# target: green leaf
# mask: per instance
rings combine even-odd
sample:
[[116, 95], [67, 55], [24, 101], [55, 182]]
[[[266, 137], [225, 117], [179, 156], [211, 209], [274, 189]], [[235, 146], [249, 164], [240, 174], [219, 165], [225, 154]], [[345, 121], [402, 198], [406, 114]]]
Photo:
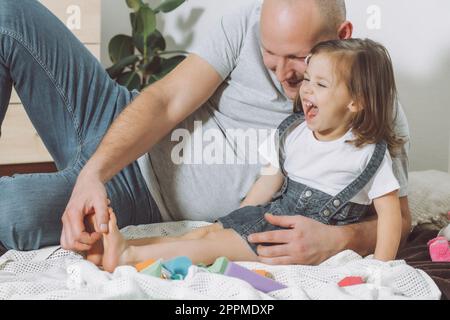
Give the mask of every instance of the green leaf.
[[142, 35], [143, 38], [145, 39], [156, 30], [156, 17], [154, 11], [150, 8], [146, 6], [142, 6], [139, 10], [137, 14], [136, 25], [136, 32]]
[[147, 44], [150, 49], [154, 52], [158, 50], [158, 51], [162, 51], [166, 49], [166, 42], [162, 34], [157, 30], [155, 30], [155, 32], [151, 34], [147, 40]]
[[152, 76], [148, 77], [147, 82], [144, 86], [144, 88], [145, 88], [154, 83], [160, 80], [161, 78], [156, 75], [150, 75]]
[[184, 56], [178, 55], [180, 56], [175, 56], [168, 59], [160, 59], [162, 60], [161, 65], [161, 72], [155, 76], [159, 79], [158, 80], [163, 78], [166, 75], [172, 71], [179, 63], [183, 61], [186, 57]]
[[172, 11], [178, 7], [186, 1], [187, 0], [166, 0], [155, 9], [156, 14], [157, 13], [161, 11], [165, 13]]
[[[147, 41], [147, 46], [148, 50], [147, 51], [149, 55], [153, 55], [156, 51], [162, 51], [166, 49], [166, 43], [164, 38], [161, 33], [157, 30], [155, 30], [152, 34], [148, 36]], [[137, 49], [143, 54], [144, 53], [143, 46], [144, 48], [143, 37], [138, 34], [135, 34], [133, 38], [134, 44]]]
[[134, 68], [134, 64], [138, 61], [139, 61], [139, 57], [135, 55], [133, 55], [124, 58], [106, 70], [110, 76], [113, 79], [119, 76], [126, 67]]
[[138, 73], [134, 71], [130, 71], [122, 74], [117, 78], [117, 82], [122, 85], [126, 87], [130, 90], [134, 90], [135, 89], [140, 90], [141, 88], [141, 79]]
[[111, 61], [115, 64], [122, 59], [129, 56], [134, 54], [134, 49], [133, 38], [129, 36], [125, 35], [117, 35], [110, 40], [109, 47], [109, 53]]
[[141, 0], [126, 0], [126, 2], [129, 8], [133, 9], [136, 12], [140, 9], [143, 4]]

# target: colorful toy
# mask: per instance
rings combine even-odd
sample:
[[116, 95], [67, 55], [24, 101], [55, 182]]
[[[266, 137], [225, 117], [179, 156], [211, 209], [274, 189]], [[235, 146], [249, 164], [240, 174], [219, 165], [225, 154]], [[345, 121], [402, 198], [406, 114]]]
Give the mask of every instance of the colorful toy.
[[[429, 248], [430, 257], [433, 262], [450, 262], [450, 224], [439, 232], [437, 237], [431, 240], [427, 243]], [[448, 212], [448, 217], [450, 221], [450, 212]]]
[[346, 277], [339, 282], [338, 285], [340, 287], [344, 287], [363, 284], [365, 283], [365, 281], [362, 277], [356, 276], [348, 276], [350, 277]]
[[273, 275], [267, 271], [266, 270], [262, 270], [257, 269], [253, 270], [252, 271], [262, 276], [270, 279], [274, 279]]
[[163, 272], [167, 270], [170, 275], [170, 279], [175, 280], [182, 280], [187, 276], [188, 272], [190, 266], [192, 266], [192, 262], [188, 257], [182, 256], [167, 261], [162, 263], [163, 269], [164, 267]]
[[[273, 276], [268, 272], [264, 270], [250, 270], [231, 262], [225, 257], [219, 257], [212, 265], [207, 268], [209, 272], [221, 274], [232, 277], [238, 278], [250, 284], [256, 289], [265, 293], [286, 288], [286, 286], [273, 280]], [[164, 262], [161, 259], [157, 261], [152, 260], [148, 260], [142, 263], [135, 265], [135, 267], [140, 273], [160, 278], [174, 280], [183, 280], [187, 275], [192, 262], [188, 257], [181, 256]]]
[[158, 260], [151, 265], [146, 268], [139, 271], [140, 273], [152, 276], [159, 278], [164, 278], [163, 274], [163, 270], [162, 261], [160, 260]]
[[209, 272], [215, 273], [224, 274], [228, 264], [228, 259], [224, 257], [220, 257], [215, 260], [214, 264], [213, 264], [207, 268]]
[[139, 272], [145, 269], [150, 266], [156, 262], [157, 261], [153, 259], [149, 259], [141, 263], [136, 264], [135, 267], [137, 270]]
[[450, 262], [450, 244], [446, 237], [438, 237], [429, 241], [428, 244], [429, 248], [430, 256], [433, 262]]
[[256, 289], [261, 291], [267, 293], [277, 290], [288, 288], [286, 286], [280, 283], [266, 277], [259, 275], [259, 274], [230, 261], [226, 257], [221, 257], [215, 260], [215, 263], [207, 269], [212, 272], [219, 273], [232, 277], [238, 278], [250, 284]]
[[179, 257], [163, 262], [161, 259], [157, 261], [151, 259], [139, 264], [135, 265], [135, 267], [140, 273], [164, 279], [177, 280], [183, 280], [186, 276], [188, 272], [189, 268], [192, 264], [191, 260], [187, 257]]

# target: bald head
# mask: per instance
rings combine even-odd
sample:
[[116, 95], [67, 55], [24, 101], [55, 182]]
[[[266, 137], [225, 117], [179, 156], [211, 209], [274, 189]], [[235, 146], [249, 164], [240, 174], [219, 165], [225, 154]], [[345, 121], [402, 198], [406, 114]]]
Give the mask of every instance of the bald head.
[[[320, 19], [320, 32], [325, 36], [332, 36], [336, 35], [339, 28], [346, 20], [346, 9], [345, 0], [264, 0], [264, 7], [268, 7], [288, 10], [294, 17], [298, 13], [309, 11], [319, 14], [314, 17]], [[300, 15], [296, 18], [301, 19]], [[276, 12], [272, 13], [276, 15]]]
[[[346, 20], [346, 9], [345, 0], [315, 0], [316, 4], [324, 22], [324, 27], [327, 32], [336, 33], [338, 29]], [[301, 0], [295, 0], [298, 1], [303, 1]], [[296, 1], [292, 0], [290, 1]]]
[[346, 12], [344, 0], [264, 0], [261, 12], [260, 25], [261, 46], [265, 66], [274, 73], [282, 85], [286, 94], [289, 98], [294, 99], [302, 80], [306, 67], [305, 59], [316, 44], [323, 41], [351, 37], [352, 27], [350, 22], [346, 21]]

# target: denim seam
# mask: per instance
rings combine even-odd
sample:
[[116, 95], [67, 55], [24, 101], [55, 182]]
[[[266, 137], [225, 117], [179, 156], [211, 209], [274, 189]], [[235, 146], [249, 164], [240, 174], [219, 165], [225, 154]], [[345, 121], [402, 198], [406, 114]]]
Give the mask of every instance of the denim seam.
[[252, 225], [247, 227], [241, 227], [242, 233], [246, 235], [252, 234], [249, 231], [257, 229], [260, 224], [265, 220], [264, 216], [261, 218]]
[[81, 135], [79, 129], [79, 125], [78, 121], [68, 100], [61, 87], [54, 78], [49, 70], [46, 66], [38, 57], [39, 57], [38, 53], [28, 46], [20, 35], [14, 32], [4, 28], [0, 28], [0, 33], [10, 37], [15, 40], [25, 48], [33, 59], [39, 64], [50, 80], [52, 82], [63, 101], [63, 102], [70, 114], [76, 131], [79, 144], [81, 144]]

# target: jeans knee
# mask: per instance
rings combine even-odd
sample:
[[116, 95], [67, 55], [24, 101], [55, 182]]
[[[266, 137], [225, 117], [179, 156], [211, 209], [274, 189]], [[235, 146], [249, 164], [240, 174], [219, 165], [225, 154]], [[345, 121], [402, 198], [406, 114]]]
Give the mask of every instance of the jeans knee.
[[0, 15], [6, 17], [19, 17], [21, 11], [22, 13], [25, 7], [29, 6], [29, 1], [6, 0], [1, 0], [3, 1], [0, 1]]

